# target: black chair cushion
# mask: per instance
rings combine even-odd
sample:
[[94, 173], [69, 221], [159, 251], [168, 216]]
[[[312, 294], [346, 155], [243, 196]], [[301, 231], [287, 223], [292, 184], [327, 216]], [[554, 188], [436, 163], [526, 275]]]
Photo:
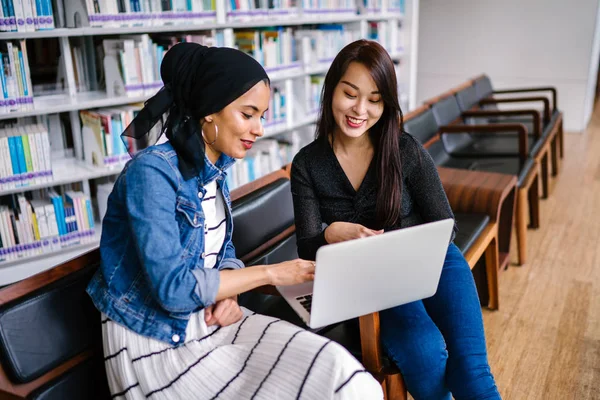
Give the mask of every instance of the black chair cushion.
[[455, 96], [450, 96], [443, 99], [432, 105], [432, 110], [436, 120], [438, 126], [443, 126], [448, 125], [455, 120], [461, 116], [461, 110]]
[[31, 400], [54, 400], [77, 399], [109, 399], [110, 395], [103, 362], [102, 358], [91, 358], [79, 364], [75, 367], [67, 372], [37, 389], [27, 397]]
[[[452, 134], [441, 136], [447, 152], [456, 157], [475, 157], [479, 156], [494, 157], [505, 157], [518, 156], [519, 152], [519, 140], [517, 136], [509, 133], [489, 134], [470, 134], [468, 139], [457, 140], [456, 136], [463, 137], [463, 135]], [[542, 138], [536, 140], [532, 135], [528, 135], [528, 154], [534, 156], [538, 153], [544, 143]]]
[[525, 179], [532, 169], [534, 165], [534, 160], [530, 157], [522, 163], [518, 157], [497, 157], [499, 158], [479, 159], [471, 159], [473, 163], [470, 168], [472, 170], [501, 173], [513, 175], [517, 176], [518, 180], [518, 186], [521, 186]]
[[97, 266], [89, 266], [55, 282], [39, 290], [5, 305], [0, 308], [0, 353], [2, 364], [12, 380], [18, 383], [26, 383], [40, 376], [83, 351], [93, 346], [101, 346], [101, 334], [100, 315], [84, 290]]
[[476, 241], [490, 221], [490, 217], [486, 214], [474, 213], [455, 213], [455, 218], [458, 229], [454, 242], [464, 255]]
[[421, 144], [425, 144], [428, 141], [435, 136], [438, 130], [438, 126], [432, 111], [433, 110], [429, 109], [428, 110], [409, 120], [404, 123], [404, 130], [412, 135], [419, 140]]
[[457, 93], [455, 95], [457, 99], [458, 104], [462, 112], [468, 110], [479, 102], [479, 98], [477, 96], [476, 90], [475, 86], [470, 86], [463, 89]]
[[232, 207], [233, 223], [234, 227], [232, 240], [236, 250], [237, 258], [242, 257], [294, 224], [293, 202], [290, 187], [289, 179], [282, 178], [233, 202]]

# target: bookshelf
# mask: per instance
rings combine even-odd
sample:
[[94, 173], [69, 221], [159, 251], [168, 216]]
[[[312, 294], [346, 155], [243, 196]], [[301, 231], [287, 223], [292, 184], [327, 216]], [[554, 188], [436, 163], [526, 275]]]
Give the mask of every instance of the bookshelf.
[[[248, 159], [236, 164], [229, 173], [229, 185], [233, 188], [289, 162], [295, 153], [313, 138], [322, 80], [339, 49], [349, 41], [364, 38], [376, 40], [384, 45], [397, 66], [401, 105], [405, 113], [415, 107], [419, 0], [281, 0], [282, 9], [253, 9], [254, 5], [267, 4], [262, 0], [235, 3], [241, 8], [233, 11], [229, 1], [212, 0], [213, 9], [194, 14], [192, 24], [176, 12], [151, 15], [142, 13], [132, 18], [140, 22], [124, 23], [132, 13], [113, 10], [111, 18], [96, 14], [90, 19], [83, 0], [63, 0], [64, 16], [54, 15], [55, 29], [0, 32], [0, 44], [11, 42], [22, 47], [23, 55], [55, 48], [58, 55], [57, 78], [63, 85], [55, 91], [36, 90], [36, 74], [44, 69], [32, 64], [33, 101], [19, 108], [0, 112], [0, 145], [4, 126], [12, 136], [11, 129], [26, 124], [42, 124], [47, 128], [51, 149], [45, 157], [51, 158], [52, 176], [45, 180], [32, 180], [21, 186], [0, 183], [0, 206], [15, 204], [17, 197], [37, 198], [47, 190], [64, 197], [68, 189], [79, 193], [93, 205], [94, 233], [84, 240], [43, 253], [30, 253], [9, 259], [0, 257], [0, 286], [12, 283], [52, 267], [96, 247], [100, 239], [103, 198], [122, 169], [128, 157], [117, 152], [118, 145], [90, 145], [91, 129], [81, 116], [89, 111], [100, 116], [104, 140], [113, 142], [120, 132], [108, 132], [121, 129], [144, 101], [153, 95], [161, 85], [151, 79], [135, 86], [119, 73], [119, 59], [109, 60], [109, 53], [98, 59], [97, 49], [112, 41], [117, 46], [130, 39], [134, 46], [163, 46], [166, 38], [201, 38], [217, 45], [239, 47], [252, 42], [251, 35], [260, 35], [261, 45], [267, 42], [269, 35], [277, 37], [273, 46], [252, 54], [263, 63], [272, 81], [272, 114], [265, 123], [265, 133]], [[108, 156], [113, 151], [118, 161], [108, 166], [90, 160]], [[102, 77], [102, 81], [85, 80], [89, 74]], [[282, 43], [294, 41], [293, 54]], [[0, 179], [11, 168], [0, 166]], [[211, 1], [196, 0], [207, 8]], [[0, 240], [3, 233], [0, 211]], [[86, 45], [95, 51], [86, 54]], [[78, 22], [70, 21], [75, 12]], [[27, 131], [20, 131], [24, 142]], [[7, 0], [26, 3], [31, 0]], [[149, 4], [155, 0], [139, 0]], [[27, 217], [22, 211], [18, 218]], [[32, 147], [31, 160], [35, 160]]]

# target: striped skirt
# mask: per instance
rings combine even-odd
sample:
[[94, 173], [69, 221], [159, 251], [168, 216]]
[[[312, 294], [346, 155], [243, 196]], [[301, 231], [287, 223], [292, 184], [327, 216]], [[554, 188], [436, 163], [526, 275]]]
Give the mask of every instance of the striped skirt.
[[166, 343], [140, 335], [102, 316], [105, 363], [110, 390], [113, 398], [128, 399], [236, 399], [383, 399], [381, 386], [347, 350], [335, 342], [302, 329], [287, 322], [257, 314], [243, 308], [244, 317], [237, 323], [227, 327], [206, 327], [203, 311], [193, 314], [186, 329], [186, 343], [178, 347], [172, 347]]

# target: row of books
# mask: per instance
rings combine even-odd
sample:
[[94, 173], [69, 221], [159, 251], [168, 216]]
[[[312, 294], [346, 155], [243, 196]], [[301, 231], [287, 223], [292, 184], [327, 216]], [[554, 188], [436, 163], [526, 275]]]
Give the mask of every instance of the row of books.
[[97, 27], [157, 26], [168, 25], [214, 23], [216, 19], [216, 0], [86, 0], [86, 9], [90, 26]]
[[300, 59], [305, 66], [317, 66], [330, 63], [345, 45], [361, 38], [360, 31], [355, 29], [350, 29], [342, 24], [322, 24], [313, 29], [301, 29], [296, 31], [296, 37], [300, 42], [301, 54]]
[[53, 179], [50, 146], [47, 128], [43, 124], [30, 125], [11, 127], [0, 129], [0, 190], [12, 189], [51, 181]]
[[45, 30], [54, 29], [54, 14], [52, 4], [52, 0], [3, 0], [0, 4], [0, 31], [5, 32], [30, 32], [40, 30]]
[[379, 13], [385, 8], [386, 12], [399, 13], [404, 14], [405, 10], [405, 0], [362, 0], [364, 7], [368, 13]]
[[0, 81], [2, 88], [2, 92], [0, 96], [0, 113], [6, 113], [16, 111], [33, 109], [33, 95], [26, 43], [24, 39], [20, 41], [4, 41], [0, 42]]
[[119, 168], [130, 159], [127, 149], [130, 148], [135, 151], [135, 142], [130, 137], [125, 144], [120, 135], [135, 117], [143, 105], [141, 104], [136, 104], [115, 108], [105, 108], [94, 110], [84, 110], [79, 112], [81, 123], [82, 131], [83, 154], [84, 160], [91, 165], [101, 167], [114, 167]]
[[357, 14], [358, 10], [356, 0], [303, 0], [302, 2], [303, 12], [316, 16], [321, 15], [344, 14], [348, 14], [350, 15]]
[[107, 39], [102, 42], [104, 57], [104, 67], [107, 92], [108, 96], [119, 96], [123, 95], [136, 96], [153, 94], [163, 86], [160, 76], [160, 66], [165, 53], [175, 44], [181, 42], [194, 42], [209, 46], [223, 46], [223, 35], [213, 31], [205, 34], [161, 35], [156, 35], [151, 38], [148, 34], [125, 36], [118, 39]]
[[295, 0], [228, 0], [227, 5], [227, 17], [229, 21], [243, 21], [273, 18], [286, 19], [297, 18], [299, 11]]
[[284, 85], [276, 83], [271, 83], [271, 94], [269, 107], [265, 115], [264, 128], [287, 123], [286, 122], [287, 114], [287, 94]]
[[44, 194], [28, 200], [23, 194], [9, 196], [4, 205], [0, 205], [0, 263], [43, 254], [51, 253], [66, 247], [81, 243], [88, 243], [93, 241], [95, 224], [90, 198], [82, 192], [72, 191], [66, 191], [63, 196], [52, 190], [48, 190]]
[[382, 45], [389, 53], [400, 53], [404, 51], [404, 29], [398, 29], [398, 21], [374, 21], [368, 23], [368, 33], [367, 38], [371, 40], [376, 41]]
[[288, 68], [299, 67], [298, 58], [296, 48], [296, 41], [293, 35], [293, 28], [288, 28], [279, 27], [256, 30], [235, 31], [234, 35], [236, 47], [252, 56], [268, 71], [276, 71], [281, 68]]
[[253, 147], [243, 159], [239, 160], [228, 170], [227, 179], [227, 183], [230, 190], [232, 190], [281, 168], [292, 161], [296, 153], [312, 139], [312, 135], [299, 131], [294, 131], [274, 138], [262, 139], [256, 142]]

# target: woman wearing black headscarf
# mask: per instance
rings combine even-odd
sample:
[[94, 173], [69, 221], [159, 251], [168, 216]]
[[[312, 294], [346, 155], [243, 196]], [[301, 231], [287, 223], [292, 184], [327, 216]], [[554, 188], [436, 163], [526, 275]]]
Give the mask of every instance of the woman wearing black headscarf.
[[[232, 225], [229, 194], [225, 180], [225, 170], [238, 158], [242, 158], [263, 133], [261, 119], [268, 106], [270, 93], [269, 80], [263, 68], [251, 57], [237, 50], [184, 43], [175, 46], [167, 52], [161, 66], [164, 88], [147, 103], [123, 134], [133, 157], [119, 176], [109, 197], [100, 246], [102, 263], [87, 290], [97, 308], [101, 311], [106, 370], [112, 397], [171, 399], [285, 399], [289, 398], [322, 399], [377, 399], [383, 397], [380, 386], [344, 348], [326, 339], [279, 320], [253, 313], [237, 304], [236, 295], [262, 285], [290, 285], [313, 280], [314, 262], [300, 260], [245, 269], [231, 244]], [[155, 145], [163, 131], [169, 141]]]

